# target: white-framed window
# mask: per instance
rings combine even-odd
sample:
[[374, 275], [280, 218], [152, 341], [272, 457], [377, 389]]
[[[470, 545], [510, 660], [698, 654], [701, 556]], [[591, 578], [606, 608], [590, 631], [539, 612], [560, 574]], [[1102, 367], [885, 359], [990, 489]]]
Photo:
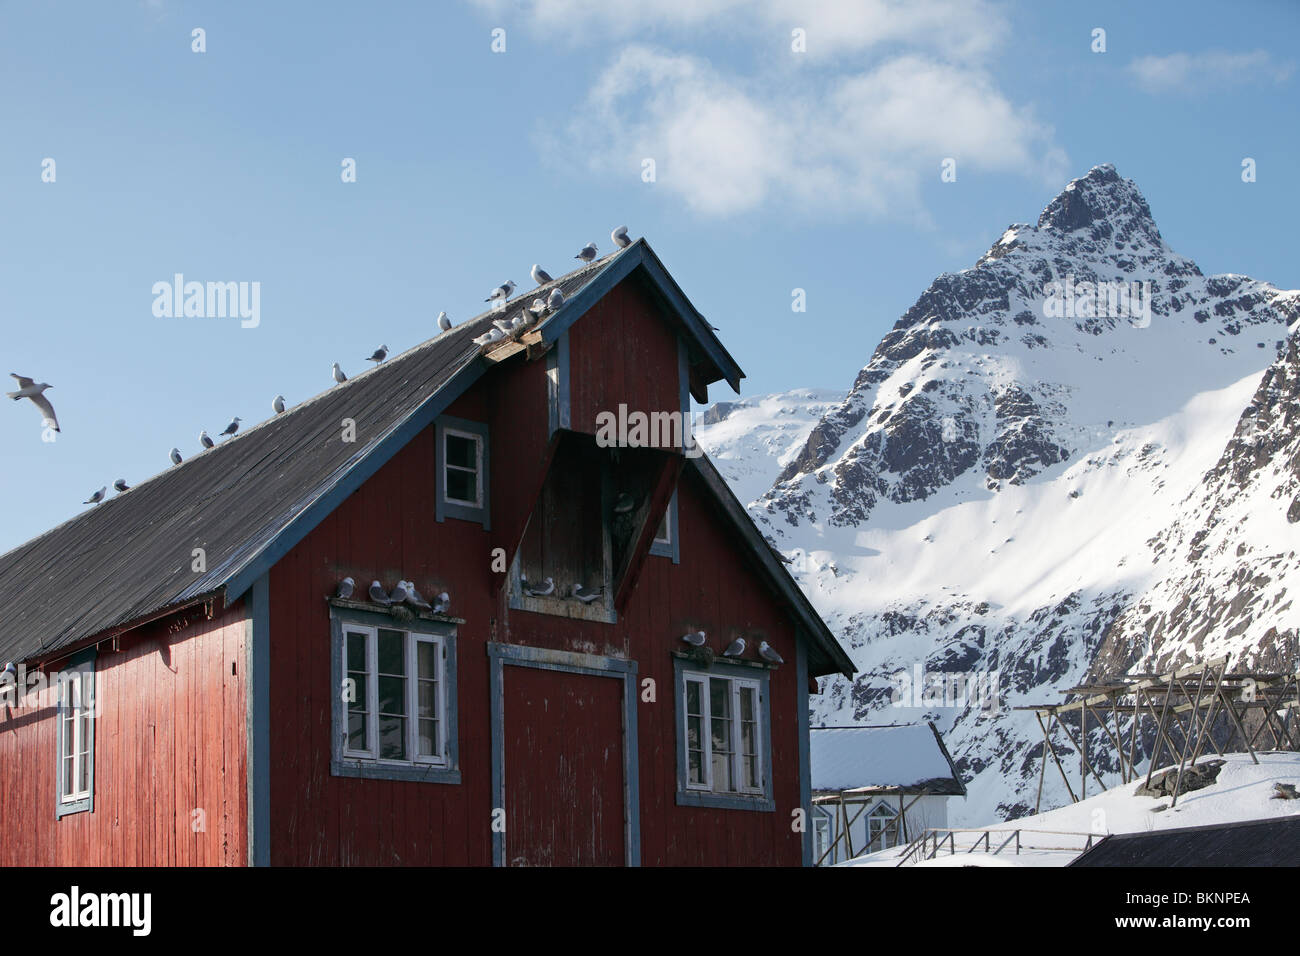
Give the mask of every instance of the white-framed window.
[[58, 673], [58, 796], [56, 815], [93, 809], [95, 695], [94, 658], [91, 654]]
[[437, 419], [435, 427], [436, 459], [436, 519], [441, 522], [449, 517], [482, 523], [486, 531], [489, 527], [490, 457], [488, 427], [484, 424], [447, 416]]
[[678, 524], [678, 510], [677, 493], [674, 492], [662, 517], [650, 546], [650, 553], [656, 555], [672, 558], [674, 563], [678, 563], [680, 558]]
[[762, 683], [757, 679], [683, 670], [680, 696], [685, 736], [685, 785], [687, 789], [717, 794], [742, 794], [761, 795], [765, 792], [763, 758]]
[[867, 814], [867, 836], [868, 852], [875, 852], [897, 845], [899, 841], [898, 830], [898, 810], [881, 801]]
[[814, 862], [830, 864], [836, 862], [833, 855], [824, 860], [831, 845], [832, 821], [823, 812], [814, 809]]
[[345, 716], [343, 757], [402, 765], [449, 766], [448, 708], [452, 695], [447, 686], [447, 637], [390, 627], [344, 623], [342, 644]]

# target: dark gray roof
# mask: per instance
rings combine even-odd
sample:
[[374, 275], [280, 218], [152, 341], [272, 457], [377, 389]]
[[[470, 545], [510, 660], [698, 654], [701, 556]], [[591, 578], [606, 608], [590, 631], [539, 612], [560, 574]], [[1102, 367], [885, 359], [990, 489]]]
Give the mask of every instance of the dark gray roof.
[[1300, 865], [1300, 815], [1278, 818], [1107, 836], [1068, 865], [1074, 867], [1288, 866]]

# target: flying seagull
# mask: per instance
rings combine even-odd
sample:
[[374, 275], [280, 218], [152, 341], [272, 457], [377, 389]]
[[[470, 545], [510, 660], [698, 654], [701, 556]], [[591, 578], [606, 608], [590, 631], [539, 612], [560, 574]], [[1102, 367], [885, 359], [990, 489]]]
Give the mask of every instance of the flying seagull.
[[374, 362], [377, 364], [381, 363], [386, 359], [388, 352], [388, 347], [385, 345], [381, 345], [381, 347], [373, 352], [366, 360]]
[[342, 384], [347, 381], [347, 377], [343, 372], [337, 362], [334, 362], [332, 369], [332, 374], [334, 379], [337, 384]]
[[277, 395], [273, 400], [272, 407], [274, 412], [277, 414], [284, 413], [286, 405], [284, 397], [281, 395]]
[[177, 448], [173, 448], [170, 452], [170, 459], [174, 465], [180, 465], [183, 459]]
[[585, 263], [590, 263], [596, 259], [597, 255], [597, 246], [593, 241], [586, 244], [574, 258], [580, 259]]
[[336, 598], [341, 599], [348, 599], [352, 597], [355, 589], [355, 582], [353, 578], [349, 576], [341, 580], [337, 587]]
[[774, 664], [783, 664], [784, 661], [780, 654], [764, 640], [760, 642], [758, 651], [760, 656], [765, 660]]
[[208, 449], [214, 447], [215, 443], [207, 433], [206, 430], [201, 430], [199, 439], [203, 448]]
[[127, 491], [130, 487], [124, 479], [120, 478], [115, 481], [113, 486], [116, 492], [121, 493]]
[[43, 416], [43, 423], [49, 423], [56, 431], [60, 431], [55, 412], [50, 402], [44, 395], [44, 391], [52, 386], [47, 383], [37, 383], [29, 377], [21, 376], [16, 373], [10, 373], [11, 377], [15, 379], [19, 387], [17, 391], [5, 393], [11, 400], [18, 401], [23, 398], [28, 398], [37, 408]]
[[531, 584], [525, 579], [521, 580], [525, 593], [531, 596], [548, 596], [554, 593], [555, 589], [555, 584], [553, 578], [547, 576], [541, 584]]
[[99, 504], [104, 498], [107, 491], [107, 485], [96, 492], [86, 501], [82, 504]]
[[699, 647], [704, 645], [706, 641], [706, 635], [703, 630], [686, 634], [681, 637], [681, 641], [695, 647]]
[[239, 424], [242, 420], [238, 417], [235, 417], [221, 434], [223, 436], [233, 436], [238, 430]]
[[578, 600], [585, 604], [589, 604], [600, 598], [603, 589], [587, 589], [581, 584], [575, 584], [572, 589], [572, 596]]
[[561, 290], [557, 287], [550, 292], [547, 303], [547, 307], [550, 312], [558, 311], [563, 305], [565, 301], [565, 297]]
[[494, 289], [488, 298], [483, 301], [488, 302], [493, 302], [499, 300], [503, 302], [509, 299], [516, 286], [513, 280], [506, 282]]
[[723, 652], [723, 656], [728, 657], [740, 657], [744, 652], [746, 648], [746, 643], [745, 638], [741, 637], [732, 641]]
[[549, 283], [553, 281], [553, 277], [537, 264], [533, 264], [531, 271], [531, 276], [535, 283], [540, 286]]
[[372, 602], [386, 606], [393, 603], [383, 588], [378, 580], [374, 580], [369, 589], [369, 597]]
[[438, 326], [441, 331], [447, 331], [451, 329], [453, 324], [445, 311], [439, 313], [437, 321]]
[[632, 243], [628, 236], [628, 227], [624, 225], [618, 227], [612, 231], [611, 238], [615, 245], [620, 249], [629, 247]]

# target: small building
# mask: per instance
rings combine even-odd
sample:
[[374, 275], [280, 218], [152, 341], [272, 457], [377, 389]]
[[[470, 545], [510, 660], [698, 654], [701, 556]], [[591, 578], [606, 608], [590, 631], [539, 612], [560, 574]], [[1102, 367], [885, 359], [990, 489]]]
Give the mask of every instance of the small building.
[[[691, 396], [702, 402], [715, 381], [739, 390], [740, 369], [644, 240], [441, 334], [162, 472], [0, 557], [0, 660], [16, 664], [0, 676], [0, 865], [808, 865], [812, 838], [791, 822], [811, 813], [807, 703], [819, 675], [853, 673], [853, 664], [687, 430]], [[522, 317], [535, 296], [554, 304], [533, 321]], [[509, 334], [491, 333], [496, 319], [518, 320]], [[748, 644], [738, 657], [721, 654], [739, 636]]]
[[829, 865], [910, 842], [930, 827], [947, 827], [949, 799], [967, 794], [965, 787], [934, 723], [919, 724], [813, 728], [809, 733], [813, 799], [814, 856], [818, 865]]

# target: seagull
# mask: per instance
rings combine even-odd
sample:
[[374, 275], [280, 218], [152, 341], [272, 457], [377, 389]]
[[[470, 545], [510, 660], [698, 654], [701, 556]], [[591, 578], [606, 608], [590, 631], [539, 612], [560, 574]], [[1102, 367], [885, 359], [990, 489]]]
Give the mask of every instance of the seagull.
[[372, 602], [386, 606], [393, 603], [383, 588], [378, 580], [374, 580], [369, 589], [369, 597]]
[[277, 414], [284, 413], [286, 405], [284, 397], [281, 395], [277, 395], [273, 400], [272, 405], [273, 411]]
[[525, 313], [521, 312], [514, 317], [511, 321], [511, 330], [513, 331], [522, 329], [527, 323], [527, 319], [525, 319]]
[[589, 604], [601, 597], [602, 589], [597, 589], [591, 590], [587, 589], [581, 584], [575, 584], [572, 589], [572, 596], [578, 600], [585, 604]]
[[503, 319], [494, 319], [493, 323], [495, 327], [503, 332], [508, 332], [512, 330], [513, 326], [513, 320]]
[[532, 303], [527, 307], [527, 311], [532, 314], [534, 320], [539, 319], [546, 313], [546, 301], [540, 297], [534, 299]]
[[499, 327], [494, 327], [487, 332], [475, 338], [473, 342], [478, 345], [483, 345], [493, 343], [505, 338], [505, 333]]
[[336, 598], [341, 599], [348, 599], [352, 597], [355, 589], [355, 582], [353, 578], [349, 576], [341, 580], [337, 587]]
[[183, 459], [177, 448], [173, 448], [170, 452], [170, 459], [174, 465], [180, 465]]
[[86, 501], [82, 504], [99, 504], [104, 498], [107, 491], [107, 485], [96, 492]]
[[553, 277], [537, 264], [533, 264], [531, 272], [531, 277], [537, 285], [544, 285], [553, 281]]
[[207, 434], [206, 430], [202, 430], [199, 437], [202, 446], [206, 449], [213, 448], [215, 443]]
[[765, 660], [774, 664], [783, 664], [784, 661], [780, 654], [764, 640], [760, 642], [758, 650], [760, 656]]
[[11, 377], [15, 379], [19, 387], [17, 391], [6, 393], [9, 398], [15, 401], [25, 398], [29, 398], [43, 416], [43, 424], [47, 423], [51, 425], [55, 431], [60, 431], [55, 412], [50, 402], [44, 395], [44, 391], [52, 386], [47, 383], [36, 383], [33, 379], [10, 372]]
[[451, 329], [453, 324], [445, 311], [441, 311], [437, 319], [437, 323], [440, 330], [445, 332]]
[[541, 584], [529, 584], [525, 578], [521, 580], [525, 593], [531, 596], [548, 596], [554, 593], [555, 589], [555, 584], [553, 578], [547, 576]]
[[449, 609], [450, 599], [448, 592], [442, 592], [437, 595], [436, 602], [433, 608], [433, 612], [439, 614], [446, 614]]
[[377, 364], [381, 363], [386, 359], [388, 352], [388, 347], [385, 345], [381, 345], [381, 347], [373, 352], [366, 360], [374, 362]]
[[388, 596], [391, 603], [396, 604], [401, 604], [406, 602], [410, 594], [406, 589], [406, 581], [398, 581], [398, 584]]
[[421, 597], [412, 581], [403, 582], [407, 593], [406, 602], [419, 609], [426, 610], [432, 610], [432, 605]]
[[628, 227], [624, 225], [618, 227], [612, 231], [611, 238], [615, 245], [620, 249], [629, 247], [632, 243], [628, 236]]
[[516, 286], [512, 279], [495, 288], [485, 302], [491, 302], [499, 300], [503, 302], [509, 299]]
[[740, 657], [744, 652], [746, 648], [746, 642], [743, 637], [739, 637], [731, 642], [723, 652], [723, 656], [728, 657]]
[[574, 258], [580, 259], [585, 263], [590, 263], [596, 259], [597, 255], [597, 246], [593, 241], [586, 244]]
[[6, 663], [1, 673], [12, 676], [16, 674], [16, 668], [13, 662], [11, 661]]
[[342, 384], [347, 381], [347, 377], [343, 372], [337, 362], [333, 363], [332, 372], [334, 380], [338, 384]]
[[238, 430], [239, 424], [241, 421], [240, 417], [235, 417], [221, 434], [223, 436], [233, 436]]
[[130, 487], [124, 479], [120, 478], [115, 481], [113, 486], [116, 492], [121, 493], [127, 491]]
[[706, 641], [706, 635], [703, 630], [686, 634], [681, 637], [681, 641], [695, 647], [699, 647], [704, 645]]
[[565, 297], [561, 290], [557, 287], [550, 292], [547, 303], [547, 307], [550, 312], [558, 311], [563, 305], [565, 301]]

